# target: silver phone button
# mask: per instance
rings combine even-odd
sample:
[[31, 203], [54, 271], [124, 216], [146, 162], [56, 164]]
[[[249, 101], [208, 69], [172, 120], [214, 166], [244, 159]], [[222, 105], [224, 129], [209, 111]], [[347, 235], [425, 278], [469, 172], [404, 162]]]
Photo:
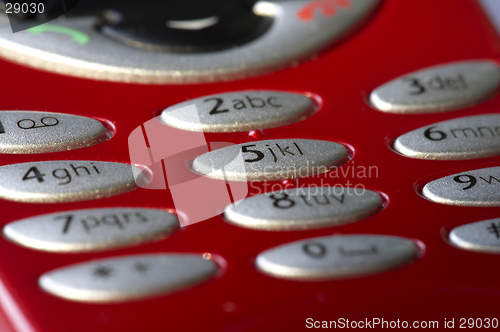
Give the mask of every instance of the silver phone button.
[[420, 159], [445, 160], [452, 160], [481, 158], [493, 156], [500, 154], [500, 115], [496, 114], [484, 115], [466, 117], [435, 123], [412, 131], [397, 138], [394, 144], [395, 150], [408, 157]]
[[466, 250], [477, 251], [488, 253], [500, 253], [500, 218], [496, 218], [467, 224], [454, 228], [449, 235], [449, 240], [456, 246]]
[[[224, 93], [206, 96], [194, 99], [169, 107], [162, 112], [161, 121], [170, 126], [184, 130], [204, 132], [234, 132], [250, 130], [271, 128], [285, 125], [300, 121], [311, 115], [314, 111], [312, 100], [308, 97], [300, 94], [271, 91], [246, 91], [242, 92]], [[196, 107], [197, 112], [186, 112], [184, 107], [193, 105]]]
[[71, 150], [81, 148], [100, 143], [106, 139], [106, 130], [102, 123], [96, 120], [85, 117], [73, 115], [57, 113], [30, 111], [0, 111], [0, 153], [20, 154], [37, 153], [42, 153]]
[[492, 167], [462, 172], [441, 178], [428, 183], [424, 187], [422, 193], [427, 199], [437, 203], [452, 205], [469, 206], [500, 206], [500, 167]]
[[267, 140], [240, 144], [223, 148], [206, 153], [198, 157], [193, 161], [192, 168], [195, 172], [214, 179], [238, 181], [249, 181], [254, 180], [261, 181], [303, 177], [325, 173], [335, 166], [339, 166], [347, 161], [347, 149], [342, 145], [334, 142], [318, 140], [294, 139], [281, 139], [277, 140]]
[[76, 210], [38, 216], [17, 221], [8, 224], [3, 228], [3, 233], [6, 238], [22, 246], [37, 250], [56, 252], [83, 252], [104, 250], [135, 245], [167, 237], [179, 229], [179, 224], [176, 216], [166, 211], [156, 209], [134, 208], [104, 208], [100, 209], [94, 209]]
[[382, 207], [382, 200], [379, 194], [370, 190], [341, 187], [308, 187], [267, 193], [247, 198], [235, 205], [227, 207], [224, 214], [227, 221], [235, 225], [248, 228], [274, 231], [289, 230], [300, 230], [329, 227], [354, 222], [375, 214]]
[[257, 268], [264, 273], [278, 278], [311, 281], [353, 277], [378, 273], [397, 268], [412, 262], [418, 254], [417, 245], [412, 241], [401, 237], [374, 235], [344, 235], [340, 236], [329, 236], [313, 238], [290, 243], [273, 248], [258, 255], [256, 262]]
[[101, 259], [60, 268], [43, 274], [39, 279], [39, 286], [45, 291], [55, 296], [74, 301], [83, 302], [122, 302], [164, 295], [197, 285], [213, 277], [218, 270], [216, 264], [197, 255], [185, 254], [150, 254], [146, 255], [123, 256], [116, 258]]
[[[38, 203], [49, 203], [79, 201], [107, 197], [127, 192], [138, 188], [133, 173], [142, 174], [141, 170], [132, 165], [111, 162], [91, 161], [76, 161], [66, 160], [64, 161], [46, 161], [7, 165], [0, 167], [0, 198], [14, 201]], [[140, 184], [142, 179], [136, 179]]]
[[375, 89], [370, 96], [370, 102], [378, 110], [391, 113], [423, 113], [453, 110], [472, 106], [483, 101], [492, 95], [498, 88], [500, 84], [500, 70], [494, 62], [484, 61], [465, 61], [431, 67], [410, 73], [395, 79]]

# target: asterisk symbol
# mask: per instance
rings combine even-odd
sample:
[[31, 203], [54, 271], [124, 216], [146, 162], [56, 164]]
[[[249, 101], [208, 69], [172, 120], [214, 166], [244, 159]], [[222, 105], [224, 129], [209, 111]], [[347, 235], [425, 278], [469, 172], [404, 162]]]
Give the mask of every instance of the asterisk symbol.
[[109, 267], [103, 266], [99, 266], [94, 270], [92, 274], [98, 278], [108, 278], [112, 275], [113, 271], [113, 269]]
[[139, 262], [134, 264], [134, 268], [137, 272], [142, 273], [144, 273], [148, 271], [149, 269], [148, 265], [143, 263], [142, 263]]

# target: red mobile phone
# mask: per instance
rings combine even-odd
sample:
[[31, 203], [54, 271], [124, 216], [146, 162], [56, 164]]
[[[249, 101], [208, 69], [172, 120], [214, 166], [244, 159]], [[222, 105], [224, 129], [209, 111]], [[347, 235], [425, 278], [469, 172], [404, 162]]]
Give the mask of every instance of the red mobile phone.
[[[110, 8], [95, 2], [83, 10], [84, 0], [63, 17], [34, 27], [32, 21], [0, 15], [0, 203], [3, 231], [0, 240], [0, 279], [1, 331], [222, 331], [305, 330], [319, 328], [498, 328], [497, 304], [500, 294], [497, 272], [500, 248], [500, 122], [498, 109], [500, 38], [497, 29], [500, 10], [495, 0], [409, 0], [276, 0], [224, 7], [229, 2], [219, 1], [219, 7], [148, 7], [138, 2], [110, 2]], [[4, 12], [21, 14], [31, 8], [5, 1]], [[50, 10], [49, 2], [37, 4], [35, 11]], [[13, 34], [10, 23], [19, 24]]]

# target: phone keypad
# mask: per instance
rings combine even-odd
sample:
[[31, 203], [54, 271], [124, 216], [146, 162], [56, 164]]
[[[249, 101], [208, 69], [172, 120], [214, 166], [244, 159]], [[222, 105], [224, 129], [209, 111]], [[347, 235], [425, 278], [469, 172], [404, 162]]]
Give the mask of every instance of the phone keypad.
[[282, 245], [259, 254], [256, 261], [257, 268], [264, 273], [278, 278], [309, 281], [343, 278], [373, 274], [397, 268], [412, 262], [418, 254], [418, 246], [412, 241], [401, 237], [374, 235], [343, 235], [341, 236], [331, 236], [312, 238]]
[[234, 205], [228, 206], [224, 214], [227, 221], [238, 226], [255, 229], [276, 231], [289, 230], [302, 230], [335, 226], [357, 221], [370, 216], [378, 212], [382, 206], [382, 199], [378, 193], [362, 188], [350, 188], [338, 186], [332, 187], [318, 187], [298, 188], [272, 192], [250, 197]]
[[410, 73], [395, 79], [375, 89], [370, 96], [370, 103], [378, 110], [391, 113], [423, 113], [445, 111], [468, 107], [483, 101], [492, 95], [500, 87], [500, 70], [497, 65], [489, 61], [467, 61], [437, 66]]
[[456, 246], [462, 249], [490, 253], [500, 253], [500, 218], [496, 218], [467, 224], [454, 228], [449, 235], [449, 241]]
[[444, 204], [466, 206], [500, 206], [500, 167], [492, 167], [488, 168], [478, 169], [455, 174], [438, 179], [428, 183], [423, 188], [422, 193], [426, 198], [434, 202]]
[[[0, 198], [14, 201], [38, 203], [49, 203], [78, 201], [102, 198], [127, 192], [137, 188], [136, 182], [141, 183], [146, 181], [140, 169], [134, 166], [120, 163], [93, 161], [46, 161], [0, 166]], [[138, 178], [134, 179], [134, 174], [139, 174]]]
[[101, 209], [91, 209], [68, 211], [38, 216], [17, 221], [7, 224], [3, 231], [4, 236], [15, 243], [32, 249], [55, 252], [81, 252], [96, 251], [135, 245], [164, 238], [179, 230], [179, 224], [176, 216], [163, 210], [138, 208], [105, 208]]
[[[313, 102], [309, 97], [299, 94], [270, 91], [247, 91], [243, 92], [224, 93], [206, 96], [190, 100], [170, 107], [164, 110], [161, 116], [161, 121], [173, 127], [185, 130], [205, 132], [234, 132], [277, 127], [300, 121], [309, 116], [314, 112]], [[197, 108], [195, 112], [185, 109], [193, 105]]]
[[123, 256], [115, 258], [110, 258], [81, 263], [57, 269], [43, 274], [39, 279], [39, 284], [42, 289], [53, 295], [73, 301], [84, 302], [117, 302], [133, 300], [168, 294], [203, 282], [215, 276], [218, 270], [216, 264], [197, 255], [183, 254], [150, 254], [146, 255]]
[[102, 123], [96, 120], [85, 117], [73, 115], [57, 113], [30, 111], [0, 111], [0, 153], [20, 154], [35, 153], [42, 153], [71, 150], [81, 148], [100, 143], [106, 139], [106, 130]]
[[342, 145], [334, 142], [317, 140], [295, 139], [280, 139], [278, 140], [266, 140], [240, 144], [223, 148], [206, 153], [196, 158], [193, 162], [192, 169], [196, 172], [211, 178], [234, 181], [248, 181], [255, 180], [262, 181], [304, 177], [321, 174], [329, 171], [331, 167], [342, 165], [347, 161], [347, 149]]
[[496, 114], [490, 114], [488, 115], [472, 116], [449, 120], [429, 125], [412, 131], [397, 138], [394, 144], [395, 150], [408, 157], [421, 159], [444, 160], [454, 160], [480, 158], [494, 156], [500, 154], [500, 115]]
[[[492, 297], [497, 289], [494, 278], [484, 278], [484, 283], [470, 272], [462, 277], [463, 268], [482, 274], [496, 263], [494, 256], [480, 253], [500, 253], [500, 219], [473, 219], [476, 208], [454, 208], [436, 203], [462, 206], [500, 206], [500, 167], [491, 167], [497, 158], [473, 162], [476, 159], [500, 155], [500, 114], [476, 115], [495, 112], [495, 101], [486, 101], [500, 89], [500, 70], [492, 46], [495, 41], [489, 30], [488, 37], [471, 40], [471, 35], [480, 31], [478, 14], [462, 25], [467, 9], [479, 10], [473, 1], [451, 14], [442, 15], [446, 5], [426, 6], [430, 16], [425, 20], [407, 21], [413, 12], [423, 16], [418, 1], [401, 8], [396, 0], [257, 0], [254, 12], [272, 23], [271, 29], [242, 46], [206, 53], [155, 48], [141, 21], [134, 22], [139, 29], [123, 29], [124, 15], [107, 10], [97, 22], [92, 12], [86, 17], [67, 16], [11, 37], [8, 20], [0, 12], [0, 55], [18, 64], [31, 66], [54, 73], [131, 84], [172, 84], [177, 86], [114, 86], [97, 81], [80, 82], [81, 94], [97, 91], [104, 104], [79, 111], [91, 117], [102, 116], [117, 124], [115, 140], [77, 153], [71, 150], [104, 142], [107, 139], [104, 124], [91, 118], [69, 119], [68, 128], [63, 127], [63, 118], [32, 111], [23, 118], [0, 117], [0, 153], [60, 153], [28, 159], [28, 156], [8, 156], [4, 164], [31, 162], [0, 167], [0, 198], [26, 203], [59, 203], [96, 199], [85, 204], [10, 204], [16, 207], [33, 208], [27, 219], [13, 218], [2, 230], [13, 255], [5, 255], [2, 284], [19, 288], [7, 291], [19, 303], [21, 324], [42, 329], [155, 330], [164, 324], [165, 328], [190, 330], [252, 328], [287, 325], [288, 330], [298, 329], [306, 313], [306, 326], [332, 320], [332, 312], [352, 322], [376, 316], [390, 323], [401, 318], [423, 322], [437, 307], [457, 306]], [[187, 227], [195, 213], [183, 208], [178, 197], [183, 194], [184, 206], [214, 214], [201, 214], [200, 223], [180, 231], [179, 220]], [[128, 162], [126, 137], [134, 127], [137, 136], [129, 136], [130, 160], [134, 151], [141, 168], [106, 161]], [[433, 58], [445, 61], [480, 56], [492, 60], [433, 64], [438, 66], [424, 68]], [[40, 72], [35, 78], [63, 84], [73, 79]], [[59, 91], [62, 102], [71, 104], [74, 83]], [[377, 168], [377, 176], [361, 176], [353, 172], [364, 166]], [[480, 221], [453, 228], [448, 235], [441, 227], [458, 221]], [[122, 42], [106, 30], [112, 22], [122, 29]], [[461, 110], [460, 116], [475, 115], [449, 120], [449, 113], [429, 115], [434, 112]], [[18, 255], [28, 265], [8, 273]], [[422, 188], [418, 179], [438, 171], [440, 173]], [[282, 191], [268, 191], [275, 183], [257, 183], [252, 187], [250, 181], [276, 181]], [[48, 90], [27, 89], [27, 96], [44, 96]], [[156, 175], [155, 186], [141, 186], [149, 181], [137, 177]], [[432, 298], [433, 305], [422, 309], [419, 300]], [[424, 272], [442, 267], [437, 275], [427, 279]], [[39, 109], [45, 109], [53, 102], [41, 97]], [[350, 179], [371, 189], [348, 187]], [[202, 328], [190, 329], [190, 314]], [[227, 195], [217, 208], [210, 204], [217, 198]], [[337, 169], [345, 172], [341, 179], [330, 176]], [[103, 161], [72, 160], [75, 155]], [[127, 37], [140, 31], [144, 41]], [[366, 29], [359, 29], [363, 22], [375, 18]], [[439, 48], [439, 39], [455, 46]], [[259, 76], [288, 66], [292, 67], [271, 75]], [[287, 89], [294, 92], [243, 89]], [[470, 49], [456, 47], [461, 39]], [[235, 184], [253, 189], [236, 191]], [[426, 48], [424, 35], [433, 36]], [[163, 28], [176, 21], [160, 21]], [[304, 185], [333, 185], [329, 187], [304, 187]], [[357, 290], [364, 302], [352, 296]], [[484, 215], [496, 212], [478, 209]], [[466, 317], [476, 317], [481, 308]], [[485, 102], [476, 109], [462, 110]]]

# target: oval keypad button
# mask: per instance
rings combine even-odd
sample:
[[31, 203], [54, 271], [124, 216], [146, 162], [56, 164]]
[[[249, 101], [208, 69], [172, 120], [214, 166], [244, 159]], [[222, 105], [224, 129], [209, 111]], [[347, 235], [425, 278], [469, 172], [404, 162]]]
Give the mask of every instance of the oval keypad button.
[[3, 230], [4, 236], [13, 242], [32, 249], [56, 252], [77, 252], [101, 250], [134, 245], [163, 238], [179, 229], [177, 217], [169, 212], [155, 209], [133, 208], [107, 208], [103, 209], [94, 209], [78, 210], [38, 216], [17, 221], [6, 225]]
[[163, 295], [187, 288], [203, 282], [214, 276], [219, 269], [214, 262], [195, 255], [185, 254], [151, 254], [145, 255], [124, 256], [117, 258], [101, 259], [60, 268], [46, 273], [39, 278], [39, 286], [48, 293], [66, 299], [81, 302], [121, 302]]
[[500, 206], [500, 167], [491, 167], [458, 173], [435, 180], [425, 185], [422, 192], [426, 198], [437, 203], [452, 205], [469, 206]]
[[500, 154], [500, 115], [496, 114], [485, 115], [465, 117], [441, 122], [420, 128], [403, 135], [396, 139], [394, 146], [395, 150], [408, 157], [422, 159], [434, 159], [447, 160], [468, 159], [495, 156]]
[[298, 230], [327, 227], [349, 223], [365, 218], [377, 212], [382, 207], [382, 200], [379, 194], [369, 190], [339, 187], [310, 187], [271, 192], [251, 197], [241, 201], [238, 205], [230, 206], [225, 210], [225, 219], [233, 224], [248, 228], [268, 230]]
[[[161, 116], [161, 121], [170, 126], [189, 131], [218, 132], [233, 132], [276, 127], [293, 123], [302, 120], [312, 114], [314, 110], [312, 100], [304, 95], [271, 91], [246, 91], [244, 92], [226, 93], [201, 97], [175, 105], [164, 110]], [[190, 111], [187, 107], [193, 107]]]
[[344, 235], [340, 236], [327, 236], [307, 239], [279, 246], [266, 251], [258, 255], [256, 263], [259, 270], [272, 276], [285, 279], [310, 280], [324, 280], [351, 277], [378, 273], [399, 267], [409, 263], [415, 259], [418, 252], [417, 247], [413, 241], [401, 237], [373, 235]]
[[85, 147], [99, 143], [106, 139], [106, 130], [102, 123], [96, 120], [90, 118], [79, 116], [66, 114], [30, 111], [0, 111], [0, 153], [21, 154], [42, 153], [71, 150]]
[[[0, 198], [15, 201], [39, 203], [48, 203], [78, 201], [102, 198], [124, 193], [137, 188], [133, 172], [134, 166], [118, 163], [94, 161], [43, 161], [18, 164], [14, 164], [0, 167]], [[136, 174], [142, 174], [141, 170], [136, 167]], [[142, 179], [136, 179], [140, 183]]]
[[474, 251], [478, 251], [490, 253], [500, 253], [500, 218], [485, 220], [464, 225], [454, 228], [449, 235], [449, 240], [455, 245], [463, 249]]
[[342, 145], [334, 142], [317, 140], [295, 139], [281, 139], [244, 143], [215, 150], [197, 157], [193, 162], [192, 169], [198, 173], [216, 179], [239, 181], [247, 181], [256, 180], [260, 181], [304, 177], [327, 172], [331, 167], [340, 165], [347, 161], [347, 149]]
[[476, 104], [491, 96], [500, 85], [500, 69], [491, 61], [465, 61], [444, 65], [436, 66], [410, 73], [387, 83], [374, 90], [370, 96], [370, 103], [380, 111], [394, 113], [421, 113], [445, 111], [468, 107]]

